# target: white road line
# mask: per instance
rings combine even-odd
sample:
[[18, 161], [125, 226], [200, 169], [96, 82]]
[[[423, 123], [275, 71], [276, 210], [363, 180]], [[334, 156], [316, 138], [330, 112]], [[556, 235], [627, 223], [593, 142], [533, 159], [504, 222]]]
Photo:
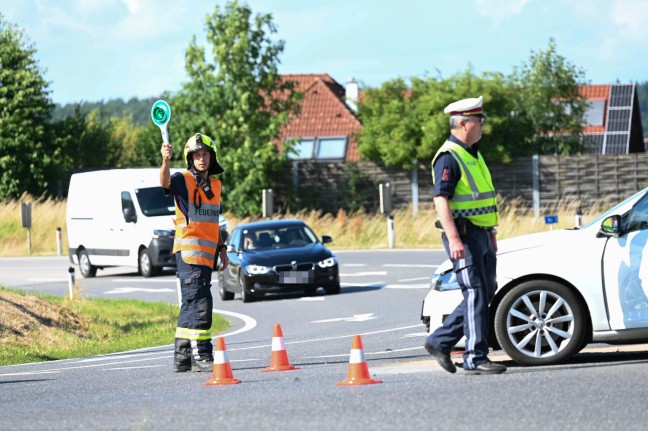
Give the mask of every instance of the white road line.
[[126, 278], [124, 279], [113, 279], [112, 282], [117, 283], [154, 283], [158, 284], [163, 283], [176, 283], [176, 278], [170, 279], [172, 280], [167, 279], [157, 278], [153, 279], [139, 278]]
[[340, 276], [348, 277], [359, 276], [382, 276], [387, 275], [387, 271], [378, 271], [374, 272], [364, 272], [352, 273], [348, 274], [346, 273], [341, 273]]
[[158, 293], [175, 292], [175, 289], [165, 288], [150, 288], [128, 287], [120, 287], [104, 292], [105, 295], [118, 294], [130, 293], [135, 292]]
[[397, 280], [402, 283], [403, 282], [417, 281], [424, 280], [430, 280], [431, 277], [417, 277], [419, 278], [403, 279]]
[[427, 284], [389, 284], [384, 287], [384, 288], [389, 289], [425, 289], [430, 287], [429, 283], [425, 283]]
[[365, 267], [369, 265], [365, 264], [344, 264], [340, 266], [349, 267]]
[[249, 331], [257, 326], [257, 321], [250, 316], [239, 313], [223, 310], [213, 309], [213, 313], [225, 315], [237, 318], [244, 322], [244, 326], [241, 328], [235, 331], [217, 335], [219, 337], [230, 337], [234, 335]]
[[418, 264], [383, 264], [382, 267], [406, 268], [437, 268], [438, 266], [439, 265]]

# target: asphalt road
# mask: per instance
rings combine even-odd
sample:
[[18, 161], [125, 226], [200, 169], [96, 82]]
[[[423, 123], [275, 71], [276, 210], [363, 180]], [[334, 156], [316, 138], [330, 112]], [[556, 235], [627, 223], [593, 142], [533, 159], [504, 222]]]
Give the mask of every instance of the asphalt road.
[[[496, 376], [449, 375], [436, 365], [422, 347], [425, 334], [420, 319], [421, 303], [428, 289], [430, 275], [445, 256], [441, 250], [380, 250], [337, 252], [341, 266], [342, 294], [309, 297], [283, 296], [244, 305], [240, 300], [221, 302], [214, 286], [215, 308], [230, 320], [231, 328], [224, 334], [233, 375], [242, 381], [240, 385], [204, 387], [211, 375], [200, 373], [172, 373], [172, 345], [112, 355], [0, 368], [0, 430], [96, 429], [117, 430], [198, 428], [240, 430], [414, 429], [419, 428], [446, 429], [464, 427], [505, 430], [532, 429], [644, 429], [648, 414], [645, 409], [646, 387], [644, 382], [648, 353], [640, 351], [592, 346], [565, 365], [546, 367], [519, 367], [500, 352], [493, 352], [492, 359], [505, 362], [509, 372]], [[127, 268], [100, 271], [95, 279], [81, 279], [83, 295], [103, 298], [135, 297], [147, 300], [176, 302], [173, 272], [151, 279], [143, 279]], [[67, 295], [67, 258], [0, 258], [0, 284], [31, 291]], [[361, 334], [366, 359], [372, 378], [384, 380], [382, 384], [340, 388], [335, 384], [347, 378], [352, 335]], [[259, 372], [270, 364], [273, 324], [281, 323], [290, 363], [300, 369], [273, 373]]]

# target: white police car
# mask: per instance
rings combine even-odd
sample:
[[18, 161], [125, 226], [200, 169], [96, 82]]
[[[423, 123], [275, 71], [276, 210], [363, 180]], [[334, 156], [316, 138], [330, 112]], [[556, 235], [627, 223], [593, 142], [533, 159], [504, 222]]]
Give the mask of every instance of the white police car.
[[[648, 341], [648, 187], [612, 208], [587, 225], [579, 229], [549, 231], [499, 241], [497, 269], [498, 289], [490, 307], [491, 329], [491, 344], [498, 344], [515, 361], [524, 365], [545, 365], [564, 361], [581, 350], [586, 344], [593, 341], [614, 344], [627, 344]], [[461, 301], [462, 295], [448, 259], [436, 271], [431, 281], [431, 288], [424, 301], [421, 318], [432, 333]]]

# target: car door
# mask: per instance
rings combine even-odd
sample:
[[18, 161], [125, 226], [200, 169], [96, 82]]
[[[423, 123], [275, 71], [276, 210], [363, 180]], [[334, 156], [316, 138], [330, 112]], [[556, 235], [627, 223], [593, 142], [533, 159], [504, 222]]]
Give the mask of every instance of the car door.
[[611, 329], [616, 330], [631, 328], [648, 328], [648, 193], [637, 202], [628, 215], [623, 217], [624, 234], [618, 238], [609, 238], [603, 257], [603, 270], [606, 296], [607, 298]]
[[233, 292], [237, 291], [238, 281], [238, 274], [241, 262], [241, 229], [237, 228], [236, 227], [226, 241], [229, 264], [223, 273], [223, 277], [226, 288], [227, 291]]

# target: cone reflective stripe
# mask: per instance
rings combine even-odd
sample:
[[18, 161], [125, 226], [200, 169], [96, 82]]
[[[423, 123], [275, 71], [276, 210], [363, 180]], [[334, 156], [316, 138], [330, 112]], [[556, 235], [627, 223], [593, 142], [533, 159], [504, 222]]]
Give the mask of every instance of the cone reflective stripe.
[[262, 370], [262, 372], [281, 371], [300, 369], [300, 367], [292, 366], [289, 362], [284, 340], [282, 330], [280, 324], [275, 324], [274, 327], [272, 342], [272, 348], [270, 366]]
[[203, 385], [207, 386], [235, 384], [241, 383], [239, 379], [234, 378], [232, 372], [224, 340], [221, 336], [216, 339], [216, 348], [214, 354], [214, 361], [212, 373], [212, 378]]
[[348, 379], [335, 384], [338, 386], [342, 386], [361, 385], [382, 383], [382, 380], [372, 379], [370, 376], [367, 363], [366, 364], [362, 341], [360, 335], [355, 335], [352, 340], [352, 345], [349, 362], [348, 371]]

